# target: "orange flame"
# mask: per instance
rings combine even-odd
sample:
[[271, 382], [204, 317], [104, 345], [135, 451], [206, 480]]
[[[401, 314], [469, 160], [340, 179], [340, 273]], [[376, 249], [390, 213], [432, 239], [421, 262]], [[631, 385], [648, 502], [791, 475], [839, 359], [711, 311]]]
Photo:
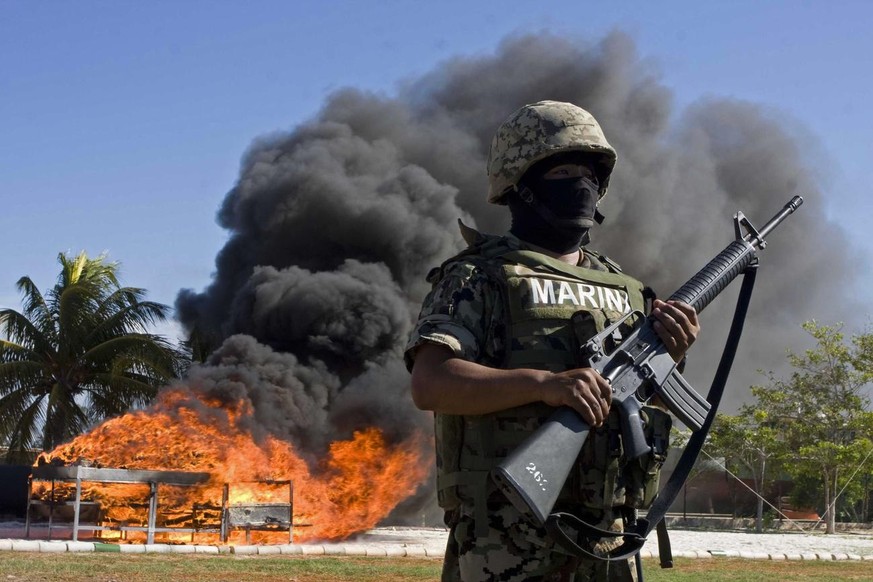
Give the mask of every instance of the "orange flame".
[[[86, 460], [95, 466], [129, 469], [208, 472], [211, 476], [207, 485], [192, 487], [161, 486], [160, 508], [188, 515], [195, 504], [220, 508], [224, 483], [230, 484], [228, 503], [289, 503], [289, 488], [255, 482], [269, 480], [290, 480], [293, 484], [294, 541], [340, 540], [373, 527], [402, 501], [411, 495], [427, 476], [432, 460], [425, 450], [426, 437], [419, 433], [398, 444], [387, 444], [379, 428], [370, 428], [355, 432], [351, 440], [331, 443], [328, 457], [311, 469], [290, 444], [269, 436], [259, 443], [240, 421], [251, 417], [251, 404], [245, 401], [223, 406], [186, 390], [165, 390], [149, 410], [131, 412], [103, 423], [94, 430], [42, 456], [37, 462], [75, 464]], [[82, 498], [100, 502], [105, 523], [118, 523], [132, 520], [147, 497], [147, 485], [89, 484]], [[45, 496], [47, 484], [37, 485]]]

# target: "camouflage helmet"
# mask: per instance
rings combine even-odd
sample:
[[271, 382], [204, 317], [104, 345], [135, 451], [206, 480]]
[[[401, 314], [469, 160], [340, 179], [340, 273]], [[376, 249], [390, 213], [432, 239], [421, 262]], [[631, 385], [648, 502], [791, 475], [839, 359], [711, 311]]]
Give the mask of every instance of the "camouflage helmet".
[[542, 101], [519, 108], [497, 130], [490, 147], [487, 169], [489, 181], [488, 202], [505, 205], [504, 194], [517, 184], [527, 170], [536, 162], [558, 153], [575, 152], [594, 154], [598, 159], [599, 198], [603, 197], [606, 193], [610, 175], [616, 162], [616, 152], [607, 141], [599, 124], [589, 112], [570, 103], [553, 101]]

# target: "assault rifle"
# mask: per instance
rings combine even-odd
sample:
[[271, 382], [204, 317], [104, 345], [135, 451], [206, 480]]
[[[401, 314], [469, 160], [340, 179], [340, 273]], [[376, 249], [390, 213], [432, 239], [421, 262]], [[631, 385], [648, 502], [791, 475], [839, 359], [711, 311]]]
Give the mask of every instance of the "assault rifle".
[[[629, 460], [649, 453], [640, 416], [641, 405], [657, 395], [680, 421], [693, 431], [699, 431], [709, 414], [711, 406], [682, 376], [664, 344], [653, 328], [653, 318], [633, 310], [586, 342], [581, 348], [581, 367], [592, 367], [612, 385], [612, 406], [618, 408], [621, 425], [624, 454]], [[512, 452], [492, 473], [492, 479], [518, 510], [539, 526], [546, 523], [591, 428], [574, 409], [561, 407], [532, 435]], [[800, 196], [794, 196], [759, 232], [740, 211], [734, 217], [736, 239], [668, 298], [686, 302], [700, 312], [740, 274], [757, 262], [757, 250], [766, 247], [764, 237], [804, 202]]]

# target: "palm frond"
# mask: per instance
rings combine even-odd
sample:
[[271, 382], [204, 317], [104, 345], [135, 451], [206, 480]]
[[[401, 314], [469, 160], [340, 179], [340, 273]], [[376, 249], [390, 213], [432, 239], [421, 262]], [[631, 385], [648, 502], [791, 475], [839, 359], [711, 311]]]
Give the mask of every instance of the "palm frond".
[[28, 319], [35, 321], [45, 321], [51, 319], [51, 313], [43, 295], [33, 281], [27, 275], [20, 278], [16, 284], [17, 289], [22, 293], [22, 304], [24, 309], [24, 313]]
[[148, 334], [129, 334], [122, 336], [114, 337], [91, 348], [83, 357], [83, 361], [94, 362], [112, 362], [111, 368], [117, 373], [135, 367], [145, 370], [150, 370], [152, 374], [162, 379], [163, 383], [176, 376], [179, 365], [178, 359], [182, 355], [167, 341], [161, 337]]
[[0, 362], [0, 394], [6, 394], [14, 392], [19, 392], [27, 394], [41, 394], [47, 392], [47, 387], [52, 383], [51, 377], [45, 374], [45, 363], [26, 360], [21, 361], [12, 361]]
[[8, 341], [15, 343], [26, 349], [41, 351], [53, 351], [56, 338], [52, 335], [47, 335], [44, 330], [24, 315], [12, 309], [1, 309], [0, 314], [0, 324], [3, 328]]
[[40, 401], [41, 397], [32, 393], [21, 391], [14, 391], [6, 394], [0, 398], [0, 433], [5, 438], [11, 433], [20, 420], [29, 406], [36, 402]]
[[64, 253], [58, 254], [58, 260], [62, 267], [58, 280], [58, 287], [64, 287], [81, 283], [96, 283], [101, 286], [112, 287], [120, 286], [117, 277], [117, 273], [119, 265], [117, 262], [106, 262], [106, 252], [95, 258], [89, 258], [85, 251], [81, 251], [77, 256], [73, 257]]
[[168, 306], [153, 302], [136, 302], [118, 306], [109, 314], [109, 309], [102, 309], [103, 313], [107, 314], [93, 331], [93, 334], [117, 335], [129, 333], [147, 333], [148, 329], [155, 324], [167, 320], [169, 310]]
[[[103, 374], [96, 378], [95, 385], [89, 386], [89, 396], [93, 410], [102, 418], [116, 416], [136, 407], [140, 407], [150, 404], [158, 393], [158, 387], [148, 382], [148, 378], [141, 378], [133, 376], [119, 376], [111, 374]], [[114, 390], [99, 390], [95, 389], [98, 383], [104, 386], [111, 385]]]
[[88, 416], [82, 409], [80, 405], [76, 400], [75, 394], [57, 382], [49, 395], [47, 402], [42, 446], [46, 450], [52, 448], [74, 436], [83, 432], [89, 427]]
[[45, 419], [44, 411], [45, 405], [44, 401], [40, 399], [32, 402], [24, 408], [20, 415], [15, 418], [15, 423], [9, 434], [9, 455], [11, 456], [13, 452], [21, 452], [39, 446], [40, 439]]

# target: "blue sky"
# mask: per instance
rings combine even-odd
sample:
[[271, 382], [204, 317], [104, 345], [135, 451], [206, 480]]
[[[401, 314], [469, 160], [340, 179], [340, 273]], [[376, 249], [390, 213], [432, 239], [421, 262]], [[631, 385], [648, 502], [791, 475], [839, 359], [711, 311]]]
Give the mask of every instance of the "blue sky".
[[[327, 94], [347, 86], [391, 95], [405, 79], [416, 78], [448, 58], [491, 53], [506, 34], [549, 31], [597, 41], [614, 28], [633, 36], [640, 54], [658, 67], [662, 81], [674, 94], [676, 111], [705, 96], [731, 97], [768, 106], [795, 125], [817, 160], [827, 192], [828, 217], [843, 225], [868, 274], [873, 245], [869, 235], [873, 122], [871, 76], [873, 4], [866, 2], [591, 2], [579, 0], [544, 3], [394, 2], [169, 2], [35, 2], [4, 0], [0, 5], [0, 227], [4, 242], [0, 260], [0, 306], [19, 307], [15, 281], [27, 273], [43, 290], [55, 282], [58, 252], [107, 253], [122, 264], [123, 283], [149, 289], [149, 298], [171, 305], [179, 288], [204, 288], [226, 235], [215, 223], [216, 210], [237, 177], [240, 158], [255, 137], [292, 128], [317, 113]], [[867, 275], [856, 293], [864, 298], [873, 279]]]

